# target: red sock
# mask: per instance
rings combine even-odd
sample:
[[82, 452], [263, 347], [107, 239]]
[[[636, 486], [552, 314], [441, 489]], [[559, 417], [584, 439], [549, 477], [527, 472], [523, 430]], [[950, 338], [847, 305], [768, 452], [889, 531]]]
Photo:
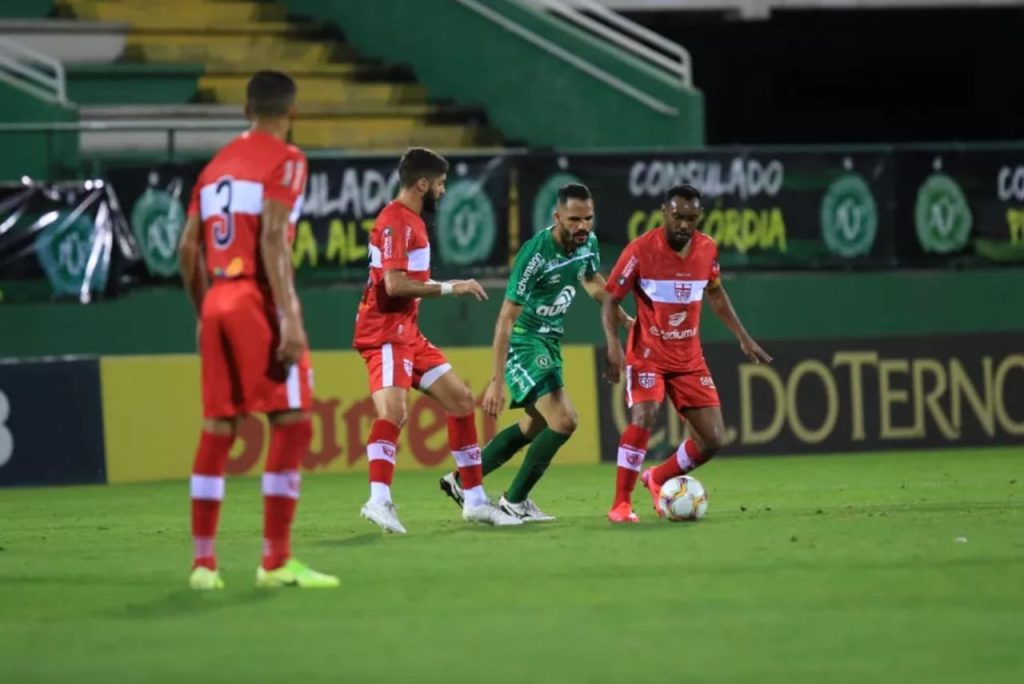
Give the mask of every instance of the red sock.
[[397, 446], [397, 442], [400, 432], [399, 426], [387, 420], [379, 419], [372, 424], [369, 440], [367, 446], [367, 455], [369, 463], [369, 482], [390, 486], [393, 480]]
[[618, 448], [618, 462], [614, 505], [624, 502], [631, 502], [631, 495], [636, 483], [646, 452], [647, 445], [650, 435], [648, 431], [637, 425], [629, 424], [623, 433]]
[[191, 528], [194, 545], [193, 569], [200, 566], [216, 570], [216, 561], [214, 545], [218, 524], [220, 509], [224, 494], [224, 475], [229, 452], [234, 439], [233, 435], [217, 435], [203, 430], [197, 449], [190, 484], [191, 506]]
[[475, 417], [473, 413], [459, 417], [448, 416], [448, 430], [449, 444], [454, 458], [458, 467], [460, 482], [463, 489], [470, 489], [483, 484], [483, 475], [481, 458], [476, 429]]
[[299, 496], [300, 484], [299, 464], [308, 452], [312, 437], [311, 421], [307, 419], [297, 422], [272, 426], [267, 462], [262, 482], [264, 507], [263, 550], [262, 565], [264, 569], [271, 570], [282, 566], [290, 557], [290, 531]]
[[651, 476], [656, 484], [661, 484], [673, 477], [686, 474], [708, 460], [698, 449], [692, 438], [687, 438], [678, 448], [676, 452], [670, 456], [662, 463], [653, 469]]

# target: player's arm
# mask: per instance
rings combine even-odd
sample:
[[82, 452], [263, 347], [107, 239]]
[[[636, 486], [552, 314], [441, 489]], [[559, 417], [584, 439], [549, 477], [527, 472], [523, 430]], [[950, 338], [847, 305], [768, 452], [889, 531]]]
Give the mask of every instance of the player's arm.
[[280, 320], [281, 341], [278, 351], [278, 358], [286, 363], [296, 363], [307, 348], [307, 339], [302, 320], [301, 311], [292, 276], [291, 251], [288, 239], [288, 232], [292, 207], [275, 199], [265, 199], [261, 219], [260, 250], [263, 264]]
[[504, 407], [504, 371], [508, 361], [509, 343], [513, 326], [523, 308], [521, 304], [505, 299], [496, 321], [492, 345], [493, 356], [492, 377], [483, 399], [483, 410], [489, 415], [496, 418]]
[[772, 359], [749, 334], [742, 324], [720, 279], [716, 277], [709, 282], [705, 292], [711, 306], [717, 316], [722, 320], [725, 325], [739, 340], [742, 352], [754, 363], [770, 363]]
[[445, 295], [463, 296], [468, 295], [473, 296], [478, 300], [485, 300], [489, 297], [476, 280], [455, 280], [440, 282], [431, 280], [425, 282], [410, 278], [404, 270], [393, 269], [385, 271], [384, 280], [386, 292], [391, 297], [404, 297], [411, 298], [434, 297]]
[[180, 275], [186, 291], [198, 317], [208, 285], [205, 270], [203, 266], [200, 242], [200, 219], [198, 214], [190, 214], [187, 220], [180, 239], [178, 250]]
[[[583, 285], [588, 295], [603, 307], [604, 301], [610, 296], [606, 289], [606, 279], [599, 273], [594, 273], [583, 278]], [[634, 323], [634, 319], [619, 305], [616, 311], [616, 322], [628, 331]]]

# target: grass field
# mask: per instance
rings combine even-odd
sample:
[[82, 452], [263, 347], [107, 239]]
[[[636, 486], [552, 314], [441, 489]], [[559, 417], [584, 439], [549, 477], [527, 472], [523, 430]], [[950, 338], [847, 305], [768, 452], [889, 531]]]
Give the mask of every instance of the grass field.
[[[219, 681], [446, 682], [752, 682], [1024, 682], [1024, 452], [1004, 449], [807, 458], [719, 459], [697, 473], [712, 495], [707, 519], [694, 525], [657, 522], [643, 498], [641, 526], [613, 527], [604, 520], [615, 472], [611, 466], [555, 466], [535, 494], [540, 505], [560, 517], [556, 523], [502, 530], [466, 526], [436, 489], [437, 472], [399, 472], [395, 491], [407, 537], [386, 537], [356, 516], [365, 495], [364, 475], [306, 477], [294, 546], [300, 559], [343, 577], [340, 591], [254, 590], [261, 506], [255, 479], [230, 481], [218, 551], [227, 590], [200, 595], [185, 588], [190, 559], [185, 483], [0, 491], [0, 674], [1, 682]], [[504, 470], [489, 479], [495, 497], [512, 475]]]

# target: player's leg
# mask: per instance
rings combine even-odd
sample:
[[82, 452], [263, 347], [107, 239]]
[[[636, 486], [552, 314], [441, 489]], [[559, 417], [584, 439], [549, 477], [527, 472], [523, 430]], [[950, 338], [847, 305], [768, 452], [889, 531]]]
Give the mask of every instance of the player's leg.
[[[464, 497], [463, 516], [464, 520], [504, 526], [521, 524], [520, 520], [504, 513], [488, 499], [483, 484], [483, 474], [475, 420], [475, 402], [470, 389], [445, 361], [420, 373], [417, 367], [417, 387], [440, 402], [448, 413], [448, 428], [449, 444], [457, 466]], [[417, 362], [430, 357], [434, 352], [424, 350]]]
[[[509, 460], [522, 448], [531, 442], [546, 426], [544, 419], [532, 405], [525, 407], [526, 414], [516, 423], [507, 427], [494, 436], [483, 449], [481, 454], [483, 477], [496, 470]], [[464, 496], [458, 471], [453, 471], [441, 478], [440, 489], [461, 507], [464, 501]]]
[[699, 372], [683, 374], [671, 378], [668, 385], [669, 396], [673, 404], [689, 425], [690, 437], [684, 440], [673, 455], [669, 456], [663, 463], [651, 470], [650, 482], [657, 487], [670, 478], [688, 473], [711, 459], [724, 443], [725, 429], [718, 395], [709, 372], [705, 369]]
[[639, 518], [633, 510], [632, 495], [646, 455], [647, 446], [665, 391], [664, 377], [660, 373], [640, 370], [627, 365], [625, 376], [627, 405], [630, 411], [630, 422], [621, 435], [617, 451], [616, 488], [613, 504], [608, 513], [608, 519], [613, 522], [627, 523], [638, 522]]
[[520, 468], [499, 504], [504, 511], [529, 522], [555, 520], [554, 516], [547, 515], [531, 500], [530, 494], [543, 476], [558, 451], [570, 438], [578, 426], [578, 417], [565, 388], [561, 386], [560, 374], [557, 378], [558, 386], [544, 391], [528, 407], [528, 411], [538, 417], [534, 422], [535, 427], [543, 426], [532, 440]]
[[245, 306], [237, 308], [225, 322], [225, 328], [242, 386], [242, 409], [246, 414], [261, 413], [267, 414], [270, 425], [270, 442], [261, 485], [263, 504], [262, 558], [256, 573], [256, 584], [260, 587], [294, 586], [305, 587], [337, 587], [337, 578], [314, 572], [291, 557], [290, 534], [300, 493], [300, 466], [309, 451], [312, 435], [310, 412], [312, 405], [312, 372], [308, 350], [297, 363], [285, 365], [275, 356], [280, 342], [276, 308], [266, 296], [254, 289]]
[[[225, 472], [230, 450], [237, 432], [239, 407], [240, 385], [227, 340], [222, 330], [220, 317], [206, 314], [201, 323], [199, 341], [203, 410], [204, 418], [190, 478], [191, 524], [194, 552], [190, 587], [197, 589], [215, 589], [224, 587], [217, 570], [215, 542], [225, 487]], [[212, 293], [208, 297], [218, 296]]]
[[386, 344], [376, 349], [368, 349], [361, 352], [368, 369], [371, 398], [375, 408], [376, 418], [372, 426], [366, 448], [369, 468], [370, 496], [359, 512], [362, 517], [376, 524], [387, 532], [404, 534], [406, 530], [397, 517], [397, 509], [393, 503], [391, 489], [395, 468], [398, 438], [406, 420], [408, 391], [412, 384], [411, 365], [412, 359], [405, 345]]

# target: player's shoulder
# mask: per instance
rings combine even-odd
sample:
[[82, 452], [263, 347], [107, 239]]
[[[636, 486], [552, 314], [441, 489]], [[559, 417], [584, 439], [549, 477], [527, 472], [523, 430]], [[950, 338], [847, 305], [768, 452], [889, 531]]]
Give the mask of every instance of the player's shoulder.
[[717, 251], [717, 243], [713, 238], [702, 231], [697, 230], [692, 233], [691, 240], [694, 241], [695, 246], [702, 250]]

